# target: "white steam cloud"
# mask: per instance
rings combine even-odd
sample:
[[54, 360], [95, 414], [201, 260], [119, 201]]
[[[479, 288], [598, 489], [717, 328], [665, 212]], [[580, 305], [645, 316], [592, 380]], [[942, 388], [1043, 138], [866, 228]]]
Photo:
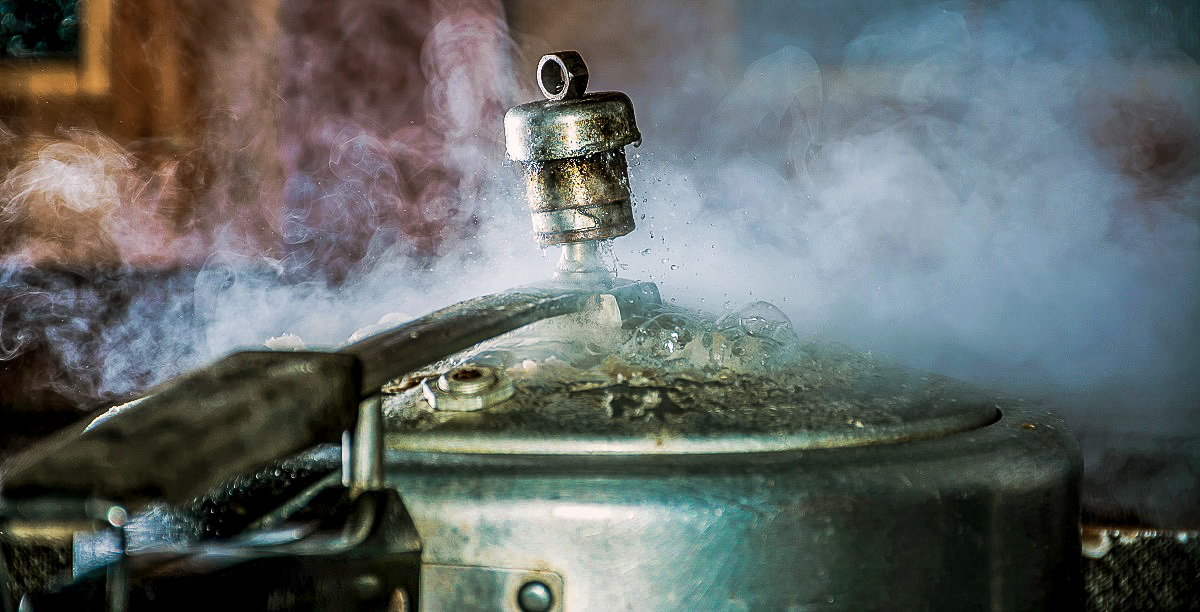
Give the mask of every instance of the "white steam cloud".
[[659, 139], [653, 123], [674, 121], [670, 95], [638, 102], [647, 144], [632, 155], [634, 190], [647, 219], [637, 234], [615, 246], [622, 263], [661, 282], [666, 295], [693, 296], [711, 308], [735, 306], [749, 295], [779, 304], [800, 328], [897, 357], [910, 364], [1049, 400], [1078, 425], [1165, 432], [1198, 431], [1200, 387], [1193, 378], [1200, 365], [1200, 162], [1200, 66], [1183, 54], [1118, 57], [1110, 46], [1106, 27], [1084, 4], [1003, 3], [972, 11], [948, 5], [902, 11], [874, 20], [843, 49], [844, 65], [821, 67], [805, 50], [787, 45], [749, 63], [740, 82], [726, 88], [716, 70], [709, 93], [693, 96], [688, 112], [700, 118], [693, 130]]
[[147, 166], [105, 136], [79, 129], [52, 139], [0, 134], [16, 159], [3, 183], [0, 297], [0, 358], [27, 370], [15, 384], [48, 389], [85, 408], [122, 398], [235, 349], [261, 347], [267, 339], [293, 333], [310, 346], [337, 346], [358, 329], [397, 311], [415, 316], [457, 300], [543, 278], [551, 270], [525, 235], [529, 224], [504, 163], [500, 123], [505, 109], [525, 98], [511, 69], [513, 51], [499, 3], [486, 0], [431, 2], [424, 10], [383, 0], [364, 0], [351, 6], [301, 2], [282, 5], [278, 16], [250, 8], [226, 7], [239, 21], [195, 58], [207, 76], [203, 162], [208, 183], [193, 194], [195, 212], [183, 225], [171, 218], [178, 162]]

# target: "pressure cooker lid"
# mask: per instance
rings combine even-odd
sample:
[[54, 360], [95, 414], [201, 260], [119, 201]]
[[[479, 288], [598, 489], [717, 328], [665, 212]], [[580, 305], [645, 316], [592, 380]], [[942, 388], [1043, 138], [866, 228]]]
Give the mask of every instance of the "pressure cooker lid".
[[1000, 417], [996, 396], [964, 383], [909, 368], [820, 339], [799, 340], [785, 316], [771, 305], [759, 302], [718, 319], [674, 308], [634, 320], [583, 315], [562, 318], [506, 336], [389, 385], [384, 403], [390, 449], [422, 452], [529, 454], [612, 454], [741, 453], [870, 445], [936, 437], [983, 427]]

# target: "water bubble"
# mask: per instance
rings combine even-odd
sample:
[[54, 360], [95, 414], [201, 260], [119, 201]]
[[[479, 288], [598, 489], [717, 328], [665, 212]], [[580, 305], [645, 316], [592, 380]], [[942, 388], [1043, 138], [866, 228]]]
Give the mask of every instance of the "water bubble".
[[740, 322], [742, 326], [749, 334], [758, 336], [767, 335], [771, 327], [771, 322], [764, 318], [759, 316], [749, 316], [741, 318]]
[[695, 317], [680, 313], [664, 313], [655, 316], [639, 326], [634, 332], [631, 340], [632, 348], [641, 355], [667, 359], [680, 357], [687, 346], [701, 334], [703, 326]]
[[741, 367], [765, 367], [780, 361], [790, 355], [799, 343], [799, 339], [786, 315], [776, 307], [769, 303], [760, 301], [749, 304], [718, 319], [717, 326], [727, 343], [729, 354], [737, 360]]
[[768, 338], [784, 344], [791, 344], [799, 341], [788, 317], [777, 307], [767, 302], [758, 301], [747, 305], [721, 318], [717, 325], [723, 329], [739, 326], [747, 333], [753, 336]]

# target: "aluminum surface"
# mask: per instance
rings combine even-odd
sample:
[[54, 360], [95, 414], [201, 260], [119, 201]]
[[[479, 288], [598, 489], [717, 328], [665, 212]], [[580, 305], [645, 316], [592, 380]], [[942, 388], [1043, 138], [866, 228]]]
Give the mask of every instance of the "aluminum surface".
[[[1037, 407], [816, 339], [800, 342], [779, 310], [758, 302], [713, 320], [666, 305], [616, 317], [599, 310], [544, 321], [413, 375], [436, 377], [443, 368], [477, 359], [509, 370], [516, 392], [511, 400], [473, 413], [443, 414], [429, 409], [415, 386], [398, 385], [385, 394], [387, 485], [402, 493], [423, 540], [425, 564], [487, 568], [530, 568], [562, 576], [564, 610], [719, 610], [1071, 609], [1080, 603], [1078, 511], [1079, 449], [1060, 419]], [[511, 604], [512, 586], [489, 590], [487, 609]], [[445, 592], [424, 591], [429, 605]]]
[[[511, 373], [516, 392], [510, 401], [468, 415], [440, 414], [433, 410], [418, 391], [411, 389], [384, 397], [387, 448], [436, 452], [530, 454], [690, 454], [741, 453], [856, 446], [916, 440], [980, 428], [999, 418], [997, 398], [963, 383], [915, 371], [829, 343], [813, 340], [797, 346], [793, 364], [759, 372], [695, 369], [657, 370], [630, 364], [611, 356], [592, 369], [549, 364], [530, 372], [515, 366]], [[503, 353], [504, 343], [496, 343], [485, 355], [491, 359]], [[522, 334], [510, 340], [519, 349], [530, 350]], [[518, 349], [513, 361], [523, 359]]]
[[1079, 603], [1078, 449], [1060, 420], [1033, 407], [1009, 403], [999, 421], [981, 428], [914, 442], [800, 451], [702, 455], [580, 454], [559, 456], [387, 451], [387, 483], [403, 494], [421, 536], [426, 564], [537, 568], [563, 576], [567, 610], [719, 610], [1072, 609]]

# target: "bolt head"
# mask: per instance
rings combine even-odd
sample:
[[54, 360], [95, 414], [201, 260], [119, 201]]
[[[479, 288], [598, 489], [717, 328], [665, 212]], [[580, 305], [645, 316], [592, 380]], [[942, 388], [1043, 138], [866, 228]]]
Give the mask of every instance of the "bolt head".
[[524, 612], [547, 612], [552, 609], [554, 602], [553, 592], [546, 584], [535, 580], [526, 583], [520, 587], [517, 596], [517, 602], [520, 608]]
[[512, 382], [502, 369], [481, 365], [467, 365], [450, 370], [436, 379], [425, 379], [421, 384], [423, 394], [431, 407], [439, 411], [464, 412], [481, 410], [509, 399], [515, 392]]

